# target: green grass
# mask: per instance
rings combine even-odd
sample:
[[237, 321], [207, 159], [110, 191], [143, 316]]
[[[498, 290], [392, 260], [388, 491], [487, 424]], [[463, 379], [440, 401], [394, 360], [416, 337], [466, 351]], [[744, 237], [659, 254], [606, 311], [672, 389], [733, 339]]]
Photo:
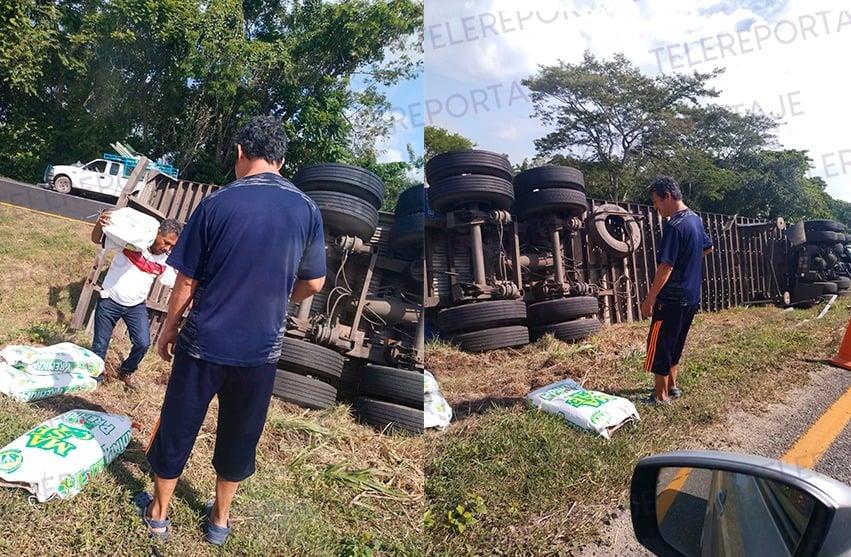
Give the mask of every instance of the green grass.
[[[848, 315], [840, 301], [823, 320], [799, 324], [804, 319], [814, 317], [817, 310], [785, 312], [773, 308], [741, 309], [698, 316], [681, 369], [680, 384], [686, 396], [670, 407], [652, 408], [636, 404], [643, 420], [614, 433], [611, 441], [571, 426], [556, 416], [523, 408], [522, 393], [562, 377], [586, 378], [585, 387], [621, 394], [635, 401], [646, 395], [650, 377], [642, 371], [647, 323], [610, 327], [590, 342], [570, 346], [550, 338], [500, 357], [464, 355], [446, 347], [431, 347], [432, 368], [454, 407], [463, 407], [467, 398], [483, 399], [489, 384], [501, 381], [517, 391], [514, 397], [502, 397], [460, 420], [428, 445], [426, 460], [427, 531], [431, 553], [442, 555], [477, 555], [477, 548], [488, 547], [494, 555], [560, 555], [592, 539], [609, 513], [619, 505], [627, 505], [627, 491], [634, 464], [644, 456], [682, 447], [718, 427], [733, 408], [754, 411], [783, 394], [789, 384], [804, 382], [813, 364], [803, 359], [829, 357], [837, 347]], [[458, 515], [456, 507], [480, 497], [480, 516], [461, 530], [451, 514]]]
[[[306, 411], [276, 400], [272, 403], [266, 428], [258, 450], [257, 473], [241, 486], [232, 510], [233, 535], [221, 552], [203, 542], [200, 526], [204, 503], [214, 495], [215, 476], [210, 463], [215, 437], [216, 402], [211, 407], [171, 506], [172, 538], [160, 547], [162, 554], [209, 555], [213, 554], [307, 556], [422, 555], [423, 483], [421, 465], [424, 439], [382, 435], [353, 421], [344, 405], [322, 412]], [[160, 408], [169, 367], [150, 351], [139, 369], [140, 390], [128, 394], [121, 385], [110, 381], [94, 392], [25, 404], [0, 397], [0, 448], [43, 420], [78, 406], [130, 415], [136, 425], [129, 448], [74, 499], [31, 505], [24, 490], [0, 488], [0, 551], [12, 555], [149, 555], [151, 546], [130, 502], [137, 491], [152, 488], [144, 451]], [[87, 347], [91, 341], [86, 334], [67, 327], [84, 279], [95, 254], [95, 246], [88, 240], [89, 226], [0, 206], [0, 345], [13, 343], [48, 344], [69, 339]], [[127, 338], [115, 338], [106, 361], [113, 366], [129, 351]]]

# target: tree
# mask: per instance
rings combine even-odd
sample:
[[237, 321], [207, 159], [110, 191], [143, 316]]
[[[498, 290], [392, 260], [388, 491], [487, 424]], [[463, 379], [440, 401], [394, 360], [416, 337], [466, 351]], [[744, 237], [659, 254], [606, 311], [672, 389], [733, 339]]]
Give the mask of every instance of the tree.
[[385, 187], [384, 200], [381, 210], [390, 212], [394, 210], [399, 194], [406, 189], [422, 182], [423, 157], [417, 157], [410, 143], [407, 147], [408, 161], [398, 161], [383, 163], [377, 162], [374, 157], [356, 159], [352, 162], [376, 173], [383, 180]]
[[762, 150], [738, 157], [734, 161], [725, 163], [726, 167], [737, 175], [738, 187], [733, 188], [722, 198], [708, 204], [707, 210], [731, 214], [736, 213], [753, 217], [770, 218], [782, 217], [793, 220], [833, 217], [828, 196], [825, 191], [826, 183], [820, 178], [809, 178], [806, 174], [813, 164], [806, 151], [790, 150]]
[[[387, 134], [387, 124], [370, 116], [386, 110], [387, 102], [379, 88], [413, 76], [419, 71], [418, 47], [411, 43], [422, 23], [422, 4], [416, 0], [352, 0], [345, 2], [258, 0], [58, 0], [50, 2], [0, 0], [0, 48], [0, 85], [0, 171], [24, 179], [35, 180], [46, 162], [67, 162], [97, 156], [112, 141], [127, 142], [148, 155], [177, 165], [187, 179], [222, 183], [232, 178], [232, 135], [244, 121], [257, 114], [279, 115], [292, 141], [285, 172], [313, 162], [342, 161], [367, 154], [364, 146]], [[18, 52], [25, 52], [26, 72], [19, 74]], [[13, 90], [6, 76], [17, 75]]]
[[443, 128], [434, 126], [425, 126], [424, 133], [425, 161], [438, 154], [450, 151], [459, 150], [468, 150], [475, 148], [475, 143], [469, 139], [459, 134], [451, 132]]
[[643, 187], [653, 174], [666, 167], [688, 170], [689, 177], [702, 180], [694, 186], [710, 198], [720, 196], [729, 184], [729, 176], [709, 171], [714, 160], [767, 145], [772, 140], [769, 132], [776, 124], [770, 118], [754, 115], [740, 115], [717, 105], [703, 105], [705, 99], [717, 97], [719, 92], [707, 85], [722, 69], [705, 74], [645, 76], [620, 53], [610, 61], [603, 61], [586, 51], [582, 63], [544, 66], [536, 75], [522, 81], [530, 90], [536, 116], [545, 124], [556, 129], [534, 142], [540, 156], [559, 156], [579, 162], [579, 166], [602, 172], [607, 180], [604, 185], [596, 184], [597, 191], [605, 197], [616, 200], [643, 198]]

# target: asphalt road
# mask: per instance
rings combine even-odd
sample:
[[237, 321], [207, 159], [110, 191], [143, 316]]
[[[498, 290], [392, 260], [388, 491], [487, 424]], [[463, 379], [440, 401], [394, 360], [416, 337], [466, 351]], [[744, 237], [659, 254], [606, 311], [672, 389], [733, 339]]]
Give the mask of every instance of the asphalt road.
[[95, 221], [95, 215], [103, 209], [114, 208], [114, 203], [109, 203], [68, 194], [63, 194], [37, 186], [2, 177], [0, 177], [0, 202], [14, 205], [91, 223]]
[[[851, 372], [825, 365], [812, 374], [810, 384], [806, 386], [789, 385], [789, 393], [784, 402], [769, 406], [766, 412], [755, 414], [742, 410], [730, 415], [727, 426], [713, 437], [696, 441], [694, 445], [679, 448], [683, 450], [699, 449], [717, 450], [757, 455], [775, 459], [781, 459], [787, 452], [835, 402], [851, 388]], [[652, 556], [634, 538], [628, 506], [611, 523], [600, 542], [585, 547], [579, 554], [584, 557]], [[814, 468], [818, 472], [851, 486], [851, 424], [850, 422], [833, 442]], [[675, 502], [668, 512], [669, 516], [682, 518], [688, 514], [682, 512], [681, 504], [693, 506], [700, 502], [690, 498]], [[688, 492], [695, 492], [688, 483], [683, 489]]]

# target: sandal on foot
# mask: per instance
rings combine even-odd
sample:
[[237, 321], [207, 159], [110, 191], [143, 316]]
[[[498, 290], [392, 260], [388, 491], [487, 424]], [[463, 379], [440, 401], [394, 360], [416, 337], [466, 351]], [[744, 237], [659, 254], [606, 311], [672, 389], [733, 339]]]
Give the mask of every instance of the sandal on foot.
[[663, 400], [657, 399], [653, 394], [648, 397], [641, 400], [645, 405], [654, 406], [670, 405], [671, 403], [670, 399]]
[[668, 393], [671, 398], [680, 398], [682, 394], [681, 390], [679, 388], [675, 387], [674, 387]]
[[164, 541], [168, 540], [169, 530], [171, 523], [170, 519], [166, 518], [162, 520], [155, 520], [147, 516], [147, 511], [154, 498], [147, 492], [140, 492], [134, 497], [133, 501], [137, 508], [138, 514], [148, 530], [149, 536]]
[[204, 524], [205, 540], [206, 541], [214, 545], [220, 546], [225, 543], [231, 531], [230, 521], [229, 520], [226, 527], [218, 526], [211, 521], [211, 513], [214, 505], [213, 501], [209, 501], [206, 505], [206, 511]]

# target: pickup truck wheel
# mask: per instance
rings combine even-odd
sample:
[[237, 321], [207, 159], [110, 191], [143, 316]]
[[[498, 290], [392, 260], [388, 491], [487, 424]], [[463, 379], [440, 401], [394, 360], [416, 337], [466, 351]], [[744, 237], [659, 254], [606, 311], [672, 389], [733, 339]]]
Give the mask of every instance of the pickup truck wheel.
[[53, 189], [60, 193], [70, 193], [72, 186], [71, 180], [66, 176], [62, 175], [56, 177], [53, 182]]

